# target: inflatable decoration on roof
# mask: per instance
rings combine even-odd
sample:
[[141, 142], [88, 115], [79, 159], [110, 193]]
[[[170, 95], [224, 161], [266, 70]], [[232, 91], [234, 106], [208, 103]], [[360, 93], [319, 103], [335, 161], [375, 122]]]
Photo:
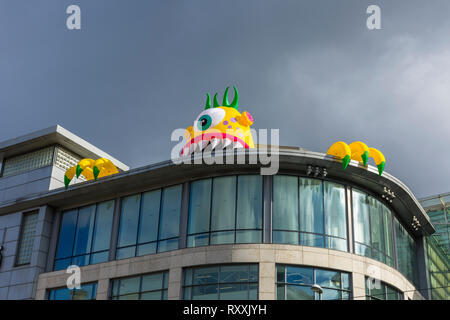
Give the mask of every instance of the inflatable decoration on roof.
[[328, 149], [327, 154], [335, 156], [342, 159], [343, 169], [346, 169], [351, 159], [361, 162], [366, 167], [369, 158], [373, 158], [378, 169], [379, 175], [381, 176], [384, 170], [385, 164], [385, 158], [383, 154], [377, 149], [368, 147], [367, 145], [362, 142], [358, 141], [354, 142], [349, 145], [341, 141], [335, 143]]
[[237, 89], [233, 86], [235, 95], [233, 101], [229, 104], [228, 97], [228, 87], [226, 88], [221, 106], [217, 100], [217, 92], [214, 96], [213, 105], [211, 105], [211, 99], [209, 94], [207, 94], [205, 110], [198, 115], [193, 126], [189, 126], [186, 130], [185, 135], [188, 141], [181, 151], [182, 156], [188, 155], [197, 152], [201, 152], [205, 150], [215, 150], [228, 148], [232, 149], [243, 148], [247, 149], [254, 148], [254, 144], [250, 129], [254, 121], [250, 113], [245, 111], [241, 114], [238, 110], [238, 103], [239, 97]]
[[76, 174], [77, 179], [82, 174], [87, 180], [91, 180], [107, 176], [118, 173], [118, 170], [114, 164], [109, 160], [105, 158], [100, 158], [96, 160], [87, 158], [79, 161], [77, 165], [70, 168], [65, 172], [64, 179], [65, 188], [67, 189], [71, 181]]

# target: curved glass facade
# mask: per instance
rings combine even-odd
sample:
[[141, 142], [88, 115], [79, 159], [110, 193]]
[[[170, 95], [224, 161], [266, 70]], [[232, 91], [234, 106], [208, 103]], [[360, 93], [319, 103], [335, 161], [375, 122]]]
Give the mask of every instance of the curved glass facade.
[[294, 176], [289, 176], [280, 175], [274, 176], [273, 185], [273, 199], [272, 228], [273, 232], [272, 237], [274, 243], [299, 244], [303, 245], [329, 248], [343, 251], [347, 251], [347, 228], [346, 205], [345, 187], [336, 183], [315, 179], [301, 178]]
[[[288, 175], [264, 176], [247, 174], [207, 178], [122, 197], [117, 205], [112, 200], [63, 212], [55, 261], [55, 270], [65, 269], [70, 264], [84, 265], [108, 261], [111, 256], [120, 259], [157, 253], [181, 248], [220, 244], [245, 243], [273, 243], [312, 246], [350, 252], [375, 259], [398, 269], [417, 286], [418, 280], [415, 240], [399, 222], [387, 205], [373, 196], [350, 186], [326, 180]], [[113, 216], [117, 222], [113, 227]]]
[[352, 192], [353, 214], [354, 241], [355, 253], [369, 257], [378, 260], [391, 266], [394, 266], [393, 235], [393, 218], [390, 210], [378, 200], [367, 194], [353, 188]]

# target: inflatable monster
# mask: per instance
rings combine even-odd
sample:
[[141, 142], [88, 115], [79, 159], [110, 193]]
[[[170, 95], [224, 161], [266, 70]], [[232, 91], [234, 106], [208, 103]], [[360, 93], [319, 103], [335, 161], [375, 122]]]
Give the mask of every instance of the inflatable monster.
[[105, 158], [100, 158], [96, 160], [87, 158], [79, 161], [77, 165], [70, 168], [65, 172], [64, 179], [64, 183], [67, 190], [69, 184], [75, 175], [78, 179], [81, 173], [87, 180], [91, 180], [115, 174], [119, 172], [115, 165], [109, 160]]
[[230, 148], [243, 148], [247, 149], [254, 148], [254, 144], [250, 129], [254, 121], [250, 113], [245, 111], [241, 114], [238, 110], [238, 104], [239, 96], [236, 88], [234, 85], [234, 100], [229, 104], [228, 97], [228, 87], [226, 88], [221, 106], [217, 100], [217, 93], [214, 95], [213, 106], [211, 106], [211, 99], [209, 94], [207, 94], [206, 101], [205, 110], [198, 115], [193, 125], [187, 128], [185, 134], [187, 141], [181, 152], [182, 157], [196, 152], [200, 152], [207, 150]]
[[385, 164], [385, 158], [383, 154], [378, 150], [374, 148], [370, 148], [364, 143], [359, 141], [353, 142], [349, 145], [341, 141], [335, 143], [328, 149], [327, 154], [332, 155], [338, 157], [342, 159], [343, 169], [346, 169], [351, 159], [361, 162], [366, 167], [369, 158], [373, 158], [378, 169], [379, 175], [381, 176], [384, 170]]

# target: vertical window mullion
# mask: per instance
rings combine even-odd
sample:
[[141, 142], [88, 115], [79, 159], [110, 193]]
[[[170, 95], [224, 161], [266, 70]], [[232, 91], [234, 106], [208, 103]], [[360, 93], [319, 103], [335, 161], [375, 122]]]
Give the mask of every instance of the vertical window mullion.
[[141, 228], [141, 219], [142, 209], [143, 195], [141, 192], [140, 194], [139, 206], [138, 211], [137, 226], [136, 235], [135, 248], [135, 252], [134, 256], [137, 256], [139, 241], [139, 236]]
[[211, 233], [212, 215], [213, 195], [214, 189], [214, 181], [217, 179], [215, 178], [211, 178], [210, 202], [209, 211], [209, 220], [208, 237], [208, 245], [212, 244], [211, 243]]
[[237, 214], [238, 200], [239, 188], [238, 190], [239, 180], [239, 175], [236, 175], [236, 185], [235, 202], [235, 209], [234, 216], [235, 214], [234, 229], [234, 242], [232, 243], [236, 243], [237, 237], [237, 229], [238, 231], [237, 224]]
[[73, 238], [72, 249], [71, 256], [71, 260], [70, 264], [72, 264], [74, 254], [75, 242], [76, 237], [77, 233], [78, 226], [79, 210], [81, 208], [77, 208], [77, 214], [74, 232]]
[[323, 236], [322, 234], [324, 248], [327, 248], [327, 238], [325, 234], [326, 234], [326, 229], [325, 222], [326, 224], [325, 217], [326, 212], [325, 205], [325, 184], [323, 180], [319, 180], [321, 181], [322, 197], [322, 211], [323, 229]]
[[94, 220], [93, 227], [91, 233], [91, 240], [89, 252], [89, 264], [91, 264], [92, 254], [94, 239], [94, 232], [96, 231], [96, 227], [97, 213], [98, 205], [96, 202], [95, 206], [94, 215]]
[[157, 235], [156, 244], [156, 253], [160, 252], [159, 251], [160, 234], [161, 222], [162, 206], [162, 202], [164, 190], [164, 188], [161, 188], [160, 196], [159, 201], [159, 208], [158, 225]]

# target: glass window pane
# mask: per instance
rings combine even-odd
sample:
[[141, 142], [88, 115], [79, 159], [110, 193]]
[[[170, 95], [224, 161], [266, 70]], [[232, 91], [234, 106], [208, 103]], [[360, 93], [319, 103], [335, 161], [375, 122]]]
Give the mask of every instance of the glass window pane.
[[161, 218], [160, 225], [159, 238], [160, 240], [178, 236], [179, 232], [179, 225], [181, 205], [181, 201], [182, 185], [177, 185], [170, 187], [163, 189], [162, 198]]
[[178, 249], [178, 246], [179, 242], [178, 238], [174, 238], [174, 239], [159, 241], [158, 244], [157, 252], [164, 252]]
[[325, 289], [324, 287], [322, 295], [322, 300], [341, 300], [341, 292], [337, 290], [329, 289]]
[[235, 227], [236, 193], [236, 176], [232, 176], [228, 177], [213, 178], [213, 189], [212, 208], [211, 227], [211, 231], [220, 230], [227, 230], [236, 228]]
[[342, 276], [342, 289], [349, 290], [350, 290], [349, 275], [348, 273], [343, 273], [341, 274]]
[[249, 283], [249, 300], [257, 300], [258, 298], [258, 284], [251, 283], [250, 285]]
[[334, 288], [339, 289], [341, 288], [341, 276], [340, 272], [328, 270], [316, 269], [316, 279], [315, 283], [321, 286], [322, 287]]
[[300, 178], [300, 230], [309, 232], [318, 233], [324, 233], [323, 222], [324, 217], [323, 212], [323, 198], [322, 181], [315, 179], [308, 179]]
[[187, 238], [187, 247], [194, 247], [208, 245], [209, 243], [209, 233], [203, 233], [205, 234], [201, 234], [189, 236]]
[[355, 244], [355, 252], [356, 254], [368, 257], [370, 257], [372, 256], [371, 252], [371, 248], [368, 246], [362, 244], [356, 243]]
[[94, 225], [95, 217], [95, 205], [86, 207], [80, 208], [78, 214], [77, 228], [75, 238], [74, 255], [78, 255], [82, 254], [89, 253], [91, 248], [92, 234]]
[[212, 266], [214, 267], [210, 267], [196, 268], [194, 271], [193, 283], [194, 285], [198, 284], [217, 283], [218, 283], [219, 280], [218, 275], [218, 271], [219, 271], [217, 266]]
[[311, 287], [307, 286], [287, 285], [286, 288], [286, 300], [314, 300], [314, 293], [311, 289]]
[[95, 230], [94, 230], [92, 251], [95, 252], [97, 251], [108, 250], [110, 246], [110, 242], [112, 229], [113, 216], [114, 212], [114, 200], [112, 200], [97, 204], [96, 213]]
[[89, 265], [90, 264], [102, 263], [108, 261], [109, 255], [109, 251], [102, 251], [104, 252], [94, 253], [96, 254], [91, 254]]
[[54, 270], [55, 271], [67, 269], [71, 264], [71, 258], [66, 258], [68, 259], [63, 259], [57, 260], [55, 261]]
[[257, 264], [250, 264], [250, 268], [249, 281], [252, 282], [258, 282], [259, 280], [259, 265]]
[[147, 192], [142, 194], [140, 223], [138, 243], [150, 242], [157, 240], [158, 232], [158, 228], [160, 208], [161, 190], [159, 189], [153, 191]]
[[355, 241], [368, 245], [370, 245], [370, 231], [369, 208], [369, 201], [367, 195], [357, 190], [352, 190], [353, 208], [353, 219], [354, 229]]
[[134, 294], [122, 295], [118, 297], [118, 300], [139, 300], [139, 294], [137, 293]]
[[57, 289], [51, 290], [51, 300], [71, 300], [72, 298], [72, 291], [66, 288], [61, 288], [63, 289]]
[[221, 232], [215, 232], [211, 233], [211, 238], [210, 243], [211, 245], [218, 244], [225, 244], [234, 243], [234, 231], [225, 231]]
[[76, 289], [73, 291], [73, 295], [72, 300], [89, 300], [93, 299], [92, 292], [93, 294], [92, 289], [93, 289], [91, 285], [84, 285], [86, 286], [81, 286], [81, 289]]
[[140, 299], [141, 300], [161, 300], [162, 294], [162, 292], [161, 291], [157, 291], [155, 292], [150, 292], [142, 293]]
[[396, 242], [397, 248], [397, 255], [398, 265], [400, 272], [408, 278], [412, 282], [417, 285], [418, 281], [417, 276], [417, 269], [416, 246], [414, 240], [408, 233], [404, 227], [395, 219], [394, 221]]
[[120, 219], [119, 233], [118, 240], [118, 247], [136, 244], [138, 225], [139, 211], [141, 194], [137, 194], [131, 196], [125, 197], [122, 199]]
[[274, 176], [273, 185], [273, 229], [288, 230], [292, 230], [297, 231], [299, 227], [298, 202], [298, 177], [278, 175]]
[[324, 236], [320, 235], [313, 234], [301, 233], [300, 236], [300, 241], [301, 245], [308, 246], [320, 247], [324, 247]]
[[378, 280], [378, 283], [375, 282], [375, 284], [371, 286], [370, 290], [371, 296], [372, 297], [373, 297], [380, 300], [385, 300], [386, 296], [385, 295], [385, 285], [381, 283]]
[[189, 269], [185, 269], [184, 280], [184, 285], [191, 285], [192, 283], [192, 279], [193, 269], [191, 268], [187, 268]]
[[236, 231], [236, 243], [258, 243], [262, 242], [262, 232], [260, 231], [253, 231], [251, 230], [239, 231], [240, 230]]
[[56, 258], [63, 258], [72, 256], [73, 245], [74, 241], [76, 224], [77, 216], [77, 209], [69, 211], [63, 213], [61, 224], [59, 237], [58, 244], [58, 248]]
[[202, 180], [195, 181], [190, 184], [190, 192], [189, 215], [188, 230], [188, 234], [204, 232], [208, 232], [209, 230], [210, 217], [211, 203], [211, 189], [212, 179], [206, 179]]
[[386, 286], [387, 301], [388, 300], [399, 300], [399, 296], [398, 292], [394, 289], [388, 286]]
[[330, 237], [326, 237], [327, 245], [326, 247], [331, 249], [343, 251], [347, 251], [347, 240], [345, 239], [336, 238]]
[[35, 236], [36, 226], [38, 218], [38, 212], [36, 211], [33, 213], [28, 213], [23, 216], [20, 239], [20, 243], [17, 255], [17, 265], [21, 265], [30, 263], [32, 255]]
[[219, 296], [218, 295], [218, 286], [216, 283], [215, 285], [211, 285], [197, 286], [192, 287], [192, 300], [218, 300]]
[[222, 266], [220, 269], [220, 281], [221, 283], [226, 282], [248, 282], [249, 280], [249, 266], [247, 265], [231, 265], [227, 266]]
[[298, 232], [280, 231], [273, 231], [273, 237], [272, 241], [273, 243], [292, 244], [298, 244], [299, 242], [299, 236]]
[[[383, 218], [384, 222], [384, 236], [385, 248], [385, 252], [388, 257], [393, 257], [393, 244], [392, 237], [393, 233], [392, 226], [391, 213], [389, 209], [386, 206], [382, 205]], [[391, 264], [391, 259], [388, 259], [388, 264], [392, 265]]]
[[328, 182], [324, 182], [323, 186], [324, 188], [325, 219], [325, 230], [326, 234], [338, 237], [345, 238], [347, 237], [346, 208], [346, 201], [345, 190], [344, 186], [334, 183]]
[[240, 229], [262, 229], [262, 177], [258, 175], [245, 175], [238, 177], [238, 192], [237, 215], [237, 228]]
[[89, 254], [87, 255], [77, 256], [72, 258], [71, 264], [79, 266], [84, 266], [89, 264], [90, 255]]
[[[370, 227], [371, 231], [371, 244], [373, 248], [384, 253], [385, 249], [384, 243], [383, 224], [381, 206], [380, 202], [373, 198], [369, 196], [370, 221], [371, 223]], [[377, 260], [381, 260], [379, 256]]]
[[142, 284], [141, 291], [149, 291], [158, 290], [162, 289], [163, 281], [163, 273], [156, 273], [154, 274], [146, 275], [142, 277]]
[[119, 295], [123, 295], [133, 293], [139, 292], [140, 282], [140, 277], [134, 277], [130, 278], [120, 279], [119, 291]]
[[220, 288], [220, 299], [223, 300], [247, 300], [248, 298], [248, 284], [246, 283], [239, 283], [235, 284], [221, 284], [219, 290]]
[[288, 283], [297, 284], [314, 284], [314, 275], [313, 268], [304, 268], [300, 267], [286, 266], [286, 280]]
[[130, 246], [132, 247], [128, 247], [117, 249], [116, 252], [116, 259], [126, 259], [124, 258], [134, 257], [136, 253], [136, 246]]
[[137, 250], [137, 256], [141, 256], [145, 255], [152, 254], [156, 253], [157, 243], [155, 242], [146, 244], [140, 245], [138, 245]]
[[185, 287], [183, 291], [184, 291], [183, 294], [183, 299], [186, 300], [190, 300], [193, 298], [191, 297], [192, 291], [192, 287]]
[[285, 285], [277, 285], [277, 300], [285, 300]]
[[277, 282], [284, 283], [285, 281], [285, 266], [281, 265], [277, 265], [276, 267], [277, 273]]

